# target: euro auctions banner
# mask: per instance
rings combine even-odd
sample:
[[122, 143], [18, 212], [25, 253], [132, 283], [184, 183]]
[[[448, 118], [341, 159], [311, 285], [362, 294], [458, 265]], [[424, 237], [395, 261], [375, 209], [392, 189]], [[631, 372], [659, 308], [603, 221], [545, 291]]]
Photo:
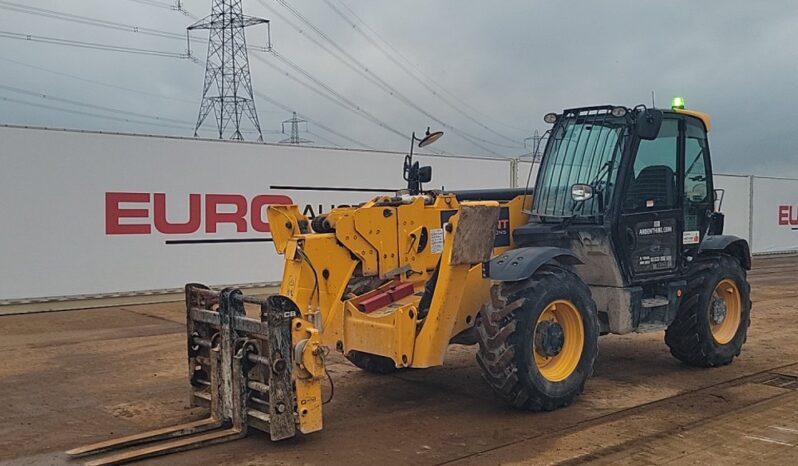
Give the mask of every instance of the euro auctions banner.
[[[310, 217], [340, 205], [356, 204], [403, 187], [402, 172], [403, 154], [191, 139], [108, 134], [10, 127], [0, 127], [0, 302], [36, 298], [114, 293], [179, 288], [187, 282], [201, 282], [211, 285], [275, 282], [281, 277], [283, 259], [273, 251], [266, 216], [267, 205], [296, 203]], [[509, 160], [421, 156], [417, 160], [434, 168], [430, 188], [467, 189], [510, 186], [512, 180]]]
[[757, 253], [769, 253], [793, 251], [798, 251], [798, 180], [760, 177], [755, 177], [753, 187], [753, 238], [752, 250]]

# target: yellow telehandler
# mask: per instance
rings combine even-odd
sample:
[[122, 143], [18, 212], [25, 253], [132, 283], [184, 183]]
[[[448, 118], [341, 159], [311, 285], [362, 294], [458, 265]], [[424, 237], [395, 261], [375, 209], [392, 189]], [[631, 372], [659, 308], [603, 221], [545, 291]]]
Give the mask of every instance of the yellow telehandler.
[[[552, 126], [533, 188], [447, 192], [423, 190], [421, 184], [431, 181], [431, 169], [412, 161], [412, 146], [403, 171], [408, 188], [392, 196], [380, 196], [358, 206], [338, 208], [309, 220], [294, 206], [271, 206], [268, 212], [274, 246], [286, 259], [279, 294], [263, 298], [247, 296], [235, 288], [216, 291], [195, 283], [185, 286], [190, 403], [209, 407], [208, 419], [73, 449], [70, 456], [106, 454], [88, 464], [113, 464], [240, 438], [252, 427], [269, 433], [273, 441], [322, 430], [322, 383], [326, 375], [324, 355], [336, 350], [361, 369], [382, 374], [408, 368], [440, 367], [450, 344], [478, 345], [476, 358], [486, 382], [512, 407], [534, 411], [565, 408], [581, 393], [593, 370], [599, 335], [665, 330], [665, 341], [674, 356], [690, 366], [712, 367], [730, 363], [745, 342], [751, 307], [746, 273], [752, 263], [746, 240], [723, 234], [723, 215], [717, 211], [718, 193], [714, 190], [708, 143], [709, 116], [677, 105], [666, 111], [637, 105], [575, 108], [544, 116]], [[442, 135], [428, 132], [422, 139], [412, 138], [422, 148]]]

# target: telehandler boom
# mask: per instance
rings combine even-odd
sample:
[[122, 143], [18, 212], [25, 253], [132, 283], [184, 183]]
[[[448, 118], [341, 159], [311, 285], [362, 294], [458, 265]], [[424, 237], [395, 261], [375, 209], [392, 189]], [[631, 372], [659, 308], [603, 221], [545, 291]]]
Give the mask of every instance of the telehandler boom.
[[[408, 190], [308, 219], [294, 206], [271, 206], [268, 213], [275, 249], [286, 258], [279, 294], [263, 298], [249, 297], [234, 288], [216, 291], [195, 283], [186, 286], [187, 352], [192, 405], [209, 406], [208, 419], [70, 450], [72, 456], [110, 453], [88, 464], [113, 464], [239, 438], [251, 427], [268, 432], [274, 441], [322, 430], [322, 383], [326, 376], [325, 355], [337, 350], [362, 370], [378, 373], [442, 365], [449, 344], [478, 345], [476, 357], [486, 382], [511, 406], [531, 411], [552, 410], [569, 405], [581, 392], [593, 369], [599, 335], [662, 330], [672, 355], [690, 366], [710, 367], [728, 364], [740, 353], [749, 325], [750, 303], [746, 272], [752, 265], [748, 245], [743, 239], [723, 234], [723, 215], [718, 212], [707, 139], [709, 116], [677, 106], [668, 110], [641, 107], [603, 106], [569, 109], [544, 117], [551, 129], [534, 188], [451, 192], [423, 191], [422, 184], [431, 180], [431, 169], [412, 162], [412, 151], [404, 163]], [[425, 146], [443, 134], [428, 132], [418, 145]]]

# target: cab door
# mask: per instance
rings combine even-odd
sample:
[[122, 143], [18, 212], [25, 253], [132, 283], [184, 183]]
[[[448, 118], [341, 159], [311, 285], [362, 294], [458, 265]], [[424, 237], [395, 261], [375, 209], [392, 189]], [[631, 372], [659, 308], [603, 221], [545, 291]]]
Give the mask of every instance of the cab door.
[[682, 236], [683, 256], [694, 256], [700, 244], [709, 229], [710, 215], [714, 210], [714, 193], [709, 150], [705, 127], [701, 121], [694, 118], [688, 117], [683, 120], [684, 132], [684, 168], [683, 191], [684, 213], [684, 228]]
[[620, 245], [619, 253], [631, 284], [673, 272], [680, 263], [683, 218], [681, 206], [682, 188], [680, 161], [683, 145], [680, 129], [680, 118], [665, 115], [657, 138], [653, 140], [640, 140], [633, 161], [626, 166], [625, 188], [621, 195], [620, 219], [616, 237]]

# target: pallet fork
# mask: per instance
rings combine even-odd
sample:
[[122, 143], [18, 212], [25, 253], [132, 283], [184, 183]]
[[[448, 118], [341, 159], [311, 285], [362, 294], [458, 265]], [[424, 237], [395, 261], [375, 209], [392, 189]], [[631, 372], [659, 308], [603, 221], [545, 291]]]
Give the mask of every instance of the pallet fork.
[[[204, 419], [79, 447], [66, 452], [70, 457], [83, 457], [109, 453], [84, 464], [91, 465], [119, 464], [243, 438], [250, 426], [268, 433], [273, 441], [292, 437], [297, 433], [292, 372], [291, 320], [300, 314], [292, 300], [280, 295], [273, 295], [263, 299], [246, 296], [238, 289], [226, 289], [216, 293], [204, 285], [188, 284], [186, 289], [188, 367], [191, 384], [191, 406], [209, 406], [210, 416]], [[260, 320], [249, 318], [245, 315], [244, 303], [260, 306]]]

